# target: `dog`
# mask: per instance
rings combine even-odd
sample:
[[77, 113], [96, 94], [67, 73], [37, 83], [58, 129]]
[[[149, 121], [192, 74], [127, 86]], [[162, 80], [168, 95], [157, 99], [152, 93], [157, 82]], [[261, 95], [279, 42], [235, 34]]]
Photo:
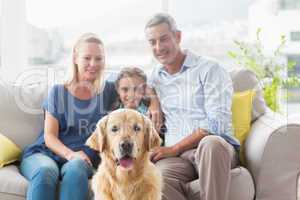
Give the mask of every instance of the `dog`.
[[92, 179], [92, 189], [95, 196], [95, 200], [161, 200], [162, 181], [162, 177], [160, 172], [150, 160], [150, 153], [151, 149], [160, 146], [161, 140], [150, 119], [136, 111], [131, 109], [120, 109], [112, 112], [99, 121], [94, 132], [87, 140], [86, 145], [100, 152], [101, 159], [101, 163]]

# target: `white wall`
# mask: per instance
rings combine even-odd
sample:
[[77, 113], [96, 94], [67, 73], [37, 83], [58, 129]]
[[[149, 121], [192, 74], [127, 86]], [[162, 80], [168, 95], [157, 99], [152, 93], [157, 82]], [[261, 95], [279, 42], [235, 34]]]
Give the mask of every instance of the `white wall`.
[[25, 49], [26, 47], [26, 25], [25, 4], [25, 0], [2, 0], [1, 11], [1, 44], [1, 67], [0, 71], [1, 79], [12, 82], [15, 81], [26, 65], [27, 58]]

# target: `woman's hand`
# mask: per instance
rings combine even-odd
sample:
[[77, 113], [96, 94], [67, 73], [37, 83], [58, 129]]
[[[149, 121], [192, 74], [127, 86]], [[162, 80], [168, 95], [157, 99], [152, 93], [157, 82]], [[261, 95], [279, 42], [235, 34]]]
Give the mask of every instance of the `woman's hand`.
[[82, 151], [79, 151], [75, 152], [73, 151], [71, 152], [66, 155], [66, 159], [69, 161], [73, 159], [77, 158], [81, 159], [85, 161], [90, 165], [92, 166], [92, 163], [88, 156]]

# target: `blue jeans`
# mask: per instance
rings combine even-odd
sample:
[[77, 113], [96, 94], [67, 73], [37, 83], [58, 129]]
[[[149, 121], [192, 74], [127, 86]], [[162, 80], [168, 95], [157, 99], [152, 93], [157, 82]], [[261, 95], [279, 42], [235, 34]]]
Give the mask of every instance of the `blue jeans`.
[[[27, 193], [27, 200], [55, 200], [59, 196], [59, 200], [87, 200], [89, 195], [88, 180], [93, 174], [93, 168], [84, 161], [80, 159], [76, 159], [66, 162], [63, 166], [59, 167], [56, 162], [49, 157], [45, 155], [40, 153], [36, 153], [22, 160], [20, 167], [21, 174], [26, 177], [29, 182]], [[59, 192], [57, 196], [58, 186], [60, 187]]]

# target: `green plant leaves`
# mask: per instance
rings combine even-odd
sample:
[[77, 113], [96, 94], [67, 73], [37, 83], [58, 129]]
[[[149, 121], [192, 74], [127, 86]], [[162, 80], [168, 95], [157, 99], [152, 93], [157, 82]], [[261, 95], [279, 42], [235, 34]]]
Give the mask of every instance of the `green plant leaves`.
[[[297, 63], [289, 61], [282, 62], [282, 50], [285, 46], [286, 42], [286, 37], [282, 34], [280, 38], [280, 43], [277, 47], [272, 54], [267, 54], [261, 40], [261, 35], [262, 29], [258, 28], [256, 32], [256, 40], [251, 43], [249, 43], [242, 41], [234, 40], [234, 44], [236, 45], [238, 50], [236, 52], [232, 51], [228, 51], [228, 56], [234, 60], [239, 66], [252, 70], [257, 76], [260, 79], [265, 83], [263, 87], [264, 93], [264, 97], [268, 106], [274, 111], [278, 111], [279, 107], [279, 102], [277, 94], [280, 88], [285, 87], [293, 87], [300, 86], [300, 77], [294, 73], [293, 74], [296, 64]], [[263, 81], [269, 79], [272, 81]], [[288, 76], [288, 72], [292, 72]]]

